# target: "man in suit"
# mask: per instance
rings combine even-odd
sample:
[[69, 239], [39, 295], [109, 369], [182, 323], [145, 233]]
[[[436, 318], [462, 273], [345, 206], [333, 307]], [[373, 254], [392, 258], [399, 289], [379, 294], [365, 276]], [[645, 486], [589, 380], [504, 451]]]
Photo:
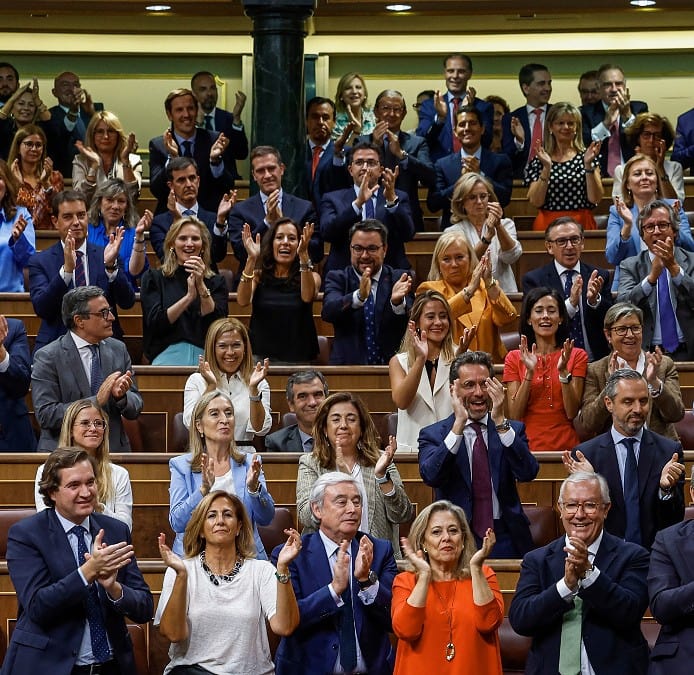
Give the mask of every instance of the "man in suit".
[[235, 205], [231, 210], [228, 218], [230, 239], [233, 252], [239, 263], [239, 270], [243, 270], [247, 259], [246, 251], [242, 241], [243, 224], [248, 223], [254, 240], [258, 234], [262, 237], [269, 228], [281, 218], [290, 218], [302, 228], [308, 221], [317, 225], [309, 246], [309, 253], [312, 263], [319, 263], [323, 257], [323, 246], [318, 230], [316, 213], [311, 202], [284, 191], [282, 187], [282, 179], [285, 168], [279, 150], [271, 146], [257, 146], [251, 152], [250, 159], [252, 176], [259, 188], [259, 192]]
[[455, 133], [461, 144], [461, 150], [438, 160], [435, 164], [435, 187], [429, 190], [427, 198], [427, 206], [432, 211], [442, 210], [441, 226], [442, 230], [450, 225], [451, 209], [451, 199], [456, 183], [461, 176], [467, 173], [475, 173], [486, 177], [492, 184], [501, 207], [507, 206], [511, 198], [513, 175], [511, 161], [507, 155], [493, 152], [482, 147], [481, 143], [484, 130], [482, 117], [476, 107], [466, 106], [458, 110], [456, 120]]
[[691, 174], [694, 165], [694, 108], [693, 108], [677, 117], [676, 134], [671, 159], [673, 161], [679, 162], [685, 170], [689, 169]]
[[313, 426], [319, 406], [329, 393], [328, 385], [324, 376], [320, 371], [309, 369], [295, 372], [287, 378], [286, 391], [286, 396], [290, 412], [295, 414], [297, 423], [285, 427], [265, 437], [265, 450], [272, 452], [311, 452], [313, 448]]
[[38, 450], [46, 453], [56, 448], [65, 411], [70, 404], [78, 399], [89, 398], [105, 410], [109, 418], [109, 443], [111, 452], [129, 452], [131, 447], [120, 418], [136, 419], [142, 410], [143, 402], [136, 385], [130, 358], [124, 344], [112, 338], [113, 315], [107, 299], [100, 288], [93, 286], [76, 288], [65, 295], [62, 304], [63, 321], [70, 331], [47, 346], [35, 352], [32, 374], [32, 394], [36, 418], [41, 428]]
[[245, 160], [248, 155], [248, 142], [241, 117], [242, 112], [246, 102], [246, 95], [241, 91], [235, 92], [235, 104], [231, 113], [217, 107], [218, 99], [218, 93], [215, 76], [207, 71], [199, 71], [191, 77], [191, 88], [200, 105], [199, 114], [199, 126], [211, 132], [219, 132], [229, 139], [229, 143], [224, 153], [224, 163], [235, 180], [242, 178], [237, 169], [236, 160]]
[[629, 369], [618, 369], [609, 376], [604, 392], [604, 402], [612, 418], [611, 430], [576, 447], [573, 453], [565, 450], [563, 460], [569, 471], [595, 471], [605, 477], [614, 501], [605, 521], [605, 527], [611, 534], [650, 548], [657, 531], [682, 520], [684, 516], [683, 478], [684, 470], [682, 445], [678, 442], [668, 439], [645, 428], [650, 406], [649, 393], [646, 381], [639, 372]]
[[96, 461], [85, 451], [73, 448], [60, 448], [47, 457], [39, 490], [48, 508], [13, 525], [9, 531], [7, 547], [7, 564], [19, 605], [17, 622], [2, 668], [2, 675], [26, 675], [30, 673], [50, 673], [54, 675], [81, 675], [89, 673], [104, 675], [136, 675], [132, 645], [125, 622], [125, 616], [139, 623], [148, 623], [153, 613], [153, 597], [137, 565], [128, 527], [116, 519], [97, 513]]
[[581, 106], [589, 106], [599, 102], [601, 99], [601, 89], [597, 70], [583, 72], [580, 77], [577, 89], [581, 100]]
[[377, 96], [374, 106], [374, 111], [377, 122], [374, 132], [359, 138], [359, 142], [372, 143], [379, 147], [383, 155], [383, 165], [392, 171], [399, 170], [395, 183], [395, 188], [407, 193], [416, 230], [421, 232], [424, 228], [423, 214], [419, 201], [419, 185], [429, 188], [433, 188], [435, 181], [434, 168], [430, 158], [428, 145], [424, 138], [402, 131], [401, 126], [407, 113], [407, 106], [403, 96], [398, 90], [388, 89], [383, 91]]
[[679, 229], [679, 220], [671, 206], [664, 200], [654, 200], [640, 211], [638, 222], [641, 237], [647, 248], [636, 256], [628, 258], [620, 263], [620, 275], [617, 300], [630, 302], [641, 309], [644, 316], [642, 341], [645, 348], [651, 351], [658, 346], [675, 361], [694, 361], [694, 254], [674, 245]]
[[548, 287], [556, 289], [566, 298], [565, 302], [570, 324], [570, 333], [575, 345], [586, 350], [591, 361], [599, 359], [607, 355], [610, 350], [603, 331], [604, 315], [612, 304], [612, 297], [609, 291], [609, 272], [580, 261], [584, 246], [583, 226], [569, 217], [560, 217], [551, 222], [545, 232], [545, 248], [554, 261], [544, 266], [530, 271], [523, 276], [522, 283], [523, 294], [536, 287]]
[[31, 374], [31, 360], [28, 341], [25, 328], [21, 320], [0, 316], [0, 452], [33, 452], [36, 448], [36, 439], [30, 420], [25, 398], [29, 390]]
[[102, 103], [94, 103], [89, 93], [81, 87], [80, 78], [74, 73], [67, 71], [55, 76], [52, 93], [58, 100], [58, 105], [50, 107], [51, 119], [44, 124], [48, 141], [48, 153], [53, 162], [53, 169], [60, 172], [66, 178], [72, 176], [72, 162], [78, 151], [75, 145], [75, 141], [85, 141], [86, 130], [92, 117], [96, 111], [105, 109]]
[[331, 350], [330, 363], [336, 365], [385, 365], [398, 349], [407, 326], [408, 315], [412, 300], [411, 294], [412, 280], [407, 270], [393, 268], [384, 264], [387, 254], [387, 232], [385, 226], [377, 220], [366, 220], [352, 225], [349, 238], [352, 264], [341, 270], [332, 270], [326, 275], [322, 314], [322, 319], [333, 324], [335, 337]]
[[612, 64], [603, 64], [598, 70], [598, 77], [601, 95], [599, 102], [581, 107], [584, 146], [588, 147], [593, 141], [602, 141], [599, 159], [602, 177], [614, 176], [614, 169], [628, 160], [634, 155], [634, 149], [628, 141], [625, 131], [634, 122], [636, 115], [648, 111], [648, 106], [644, 101], [631, 100], [624, 73], [620, 66]]
[[533, 637], [525, 672], [530, 675], [555, 675], [559, 673], [580, 673], [645, 675], [648, 662], [648, 647], [640, 629], [641, 620], [648, 604], [647, 586], [648, 552], [638, 545], [624, 541], [607, 532], [603, 525], [611, 506], [607, 482], [597, 473], [577, 472], [563, 481], [557, 505], [566, 534], [550, 543], [527, 554], [523, 559], [519, 579], [509, 612], [510, 625], [520, 634]]
[[419, 123], [416, 134], [426, 138], [431, 154], [431, 159], [435, 162], [439, 159], [459, 150], [460, 146], [453, 132], [455, 127], [456, 112], [463, 106], [474, 106], [479, 112], [484, 133], [482, 143], [486, 149], [491, 145], [493, 133], [493, 121], [494, 109], [492, 104], [476, 97], [475, 88], [468, 88], [468, 82], [473, 73], [471, 57], [463, 54], [453, 53], [444, 58], [444, 74], [447, 92], [442, 95], [437, 89], [433, 99], [424, 100], [419, 110]]
[[496, 535], [496, 543], [491, 553], [492, 557], [518, 558], [532, 548], [529, 522], [522, 509], [515, 481], [532, 481], [540, 468], [529, 449], [524, 426], [521, 422], [511, 421], [504, 417], [504, 387], [494, 376], [491, 355], [480, 351], [469, 351], [457, 357], [451, 365], [449, 376], [453, 414], [444, 420], [423, 428], [419, 435], [419, 470], [424, 482], [434, 488], [436, 499], [447, 499], [464, 509], [479, 548], [487, 528], [492, 527]]
[[523, 179], [525, 168], [534, 156], [536, 151], [535, 144], [538, 139], [542, 144], [544, 125], [547, 112], [550, 106], [549, 102], [552, 92], [552, 79], [548, 68], [542, 64], [530, 63], [525, 65], [520, 69], [518, 77], [521, 90], [526, 100], [526, 104], [505, 115], [502, 120], [502, 150], [512, 161], [514, 178]]
[[322, 200], [320, 226], [323, 240], [330, 243], [330, 251], [323, 270], [324, 275], [333, 270], [342, 270], [350, 261], [349, 247], [351, 227], [360, 221], [375, 219], [382, 223], [387, 231], [387, 251], [385, 262], [393, 267], [407, 269], [411, 267], [405, 252], [405, 243], [414, 237], [415, 230], [408, 194], [395, 188], [395, 183], [399, 174], [399, 167], [392, 170], [384, 168], [381, 149], [371, 143], [357, 143], [351, 150], [348, 170], [354, 184], [350, 187], [325, 194]]
[[19, 86], [19, 75], [17, 70], [10, 62], [0, 62], [0, 107], [1, 109], [17, 90]]
[[[652, 548], [648, 576], [649, 606], [654, 617], [661, 626], [657, 640], [650, 654], [649, 675], [689, 675], [694, 654], [694, 625], [691, 620], [694, 609], [694, 570], [691, 563], [694, 552], [694, 521], [687, 520], [658, 532]], [[694, 502], [694, 473], [689, 488], [690, 500]]]
[[168, 94], [164, 104], [167, 117], [172, 125], [163, 134], [150, 140], [149, 147], [150, 187], [152, 193], [157, 199], [156, 215], [166, 212], [169, 193], [167, 182], [166, 168], [169, 161], [176, 157], [183, 156], [195, 159], [200, 174], [199, 203], [208, 211], [215, 212], [224, 194], [234, 188], [234, 176], [224, 163], [224, 154], [229, 144], [229, 140], [224, 134], [197, 128], [198, 102], [190, 89], [175, 89]]
[[161, 262], [165, 261], [164, 240], [175, 218], [186, 216], [194, 216], [206, 224], [211, 236], [211, 257], [214, 271], [218, 270], [216, 264], [223, 261], [227, 251], [227, 217], [235, 202], [235, 192], [225, 194], [219, 204], [216, 213], [205, 210], [198, 203], [200, 180], [198, 169], [194, 159], [187, 157], [175, 157], [166, 166], [167, 184], [170, 190], [168, 207], [173, 203], [173, 208], [154, 217], [150, 230], [150, 241], [154, 250]]
[[61, 239], [50, 247], [32, 256], [28, 262], [30, 296], [34, 310], [42, 320], [35, 343], [35, 351], [48, 344], [65, 333], [66, 328], [61, 319], [61, 303], [66, 293], [77, 286], [94, 285], [102, 289], [112, 309], [114, 318], [113, 331], [115, 337], [122, 339], [123, 333], [117, 318], [116, 304], [126, 310], [134, 305], [135, 294], [125, 272], [118, 264], [119, 239], [104, 248], [87, 242], [88, 215], [85, 196], [76, 191], [63, 191], [53, 197], [52, 210], [52, 221]]
[[[341, 472], [328, 472], [318, 477], [311, 491], [310, 508], [318, 531], [302, 537], [302, 552], [290, 565], [290, 575], [299, 607], [300, 619], [299, 626], [291, 636], [282, 638], [275, 659], [277, 675], [303, 675], [309, 673], [375, 673], [386, 675], [392, 672], [394, 655], [388, 635], [391, 630], [390, 613], [393, 580], [397, 570], [391, 543], [358, 531], [362, 516], [363, 498], [359, 483], [353, 477]], [[276, 547], [271, 559], [276, 563], [281, 547]]]

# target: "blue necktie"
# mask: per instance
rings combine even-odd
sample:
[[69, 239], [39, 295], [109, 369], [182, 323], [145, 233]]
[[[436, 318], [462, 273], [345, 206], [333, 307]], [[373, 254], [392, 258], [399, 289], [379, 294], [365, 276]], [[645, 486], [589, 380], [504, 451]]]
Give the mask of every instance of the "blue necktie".
[[376, 337], [375, 322], [375, 304], [373, 294], [370, 291], [363, 307], [364, 311], [364, 317], [365, 337], [367, 352], [367, 361], [368, 365], [383, 365], [384, 361], [380, 352]]
[[375, 219], [375, 211], [373, 202], [373, 198], [369, 198], [365, 203], [364, 207], [365, 209], [365, 219]]
[[640, 514], [639, 493], [638, 470], [634, 447], [636, 440], [635, 438], [624, 438], [620, 441], [627, 449], [627, 454], [624, 472], [624, 496], [626, 516], [626, 521], [625, 540], [640, 545], [642, 542], [640, 528]]
[[192, 142], [190, 141], [184, 141], [182, 142], [183, 150], [183, 157], [192, 157]]
[[[98, 590], [94, 581], [90, 586], [86, 601], [86, 606], [87, 618], [90, 630], [91, 643], [93, 655], [97, 663], [103, 663], [110, 660], [111, 657], [107, 637], [105, 623], [102, 614], [98, 594]], [[84, 537], [86, 530], [83, 526], [76, 525], [69, 532], [75, 535], [77, 539], [78, 549], [78, 555], [79, 567], [85, 561], [84, 555], [88, 552]]]
[[210, 114], [206, 114], [204, 118], [204, 128], [207, 130], [212, 131], [214, 130], [212, 120], [212, 115]]
[[89, 348], [91, 352], [90, 379], [90, 387], [91, 393], [94, 397], [97, 393], [104, 380], [103, 372], [101, 367], [99, 347], [94, 344], [90, 344]]
[[347, 587], [341, 596], [344, 603], [342, 607], [340, 626], [340, 634], [339, 638], [340, 650], [340, 663], [347, 674], [351, 673], [356, 666], [357, 660], [357, 656], [354, 615], [352, 597], [351, 585], [348, 583]]
[[195, 216], [196, 214], [194, 210], [190, 209], [185, 209], [182, 211], [182, 215], [185, 216]]
[[[585, 348], [585, 345], [580, 315], [581, 301], [579, 298], [579, 306], [578, 310], [572, 319], [569, 320], [570, 337], [574, 342], [574, 347]], [[570, 296], [573, 283], [573, 278], [576, 273], [573, 269], [566, 272], [564, 291], [565, 297], [567, 300]]]
[[666, 351], [671, 352], [676, 351], [679, 345], [679, 341], [677, 333], [676, 318], [670, 294], [667, 271], [664, 267], [658, 278], [657, 287], [658, 307], [660, 322], [662, 344]]
[[77, 287], [82, 286], [86, 286], [86, 275], [83, 258], [84, 254], [82, 251], [76, 251], [76, 260], [74, 274], [74, 286]]

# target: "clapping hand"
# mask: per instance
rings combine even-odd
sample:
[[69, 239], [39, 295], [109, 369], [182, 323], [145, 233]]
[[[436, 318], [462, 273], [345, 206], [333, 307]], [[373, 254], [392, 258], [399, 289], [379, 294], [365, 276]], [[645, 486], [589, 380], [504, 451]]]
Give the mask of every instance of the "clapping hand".
[[426, 331], [417, 329], [413, 321], [409, 321], [407, 329], [411, 337], [416, 357], [420, 357], [426, 360], [428, 353], [428, 345]]
[[456, 353], [456, 356], [468, 351], [470, 345], [473, 341], [476, 335], [477, 331], [477, 324], [473, 325], [474, 326], [464, 328], [462, 336], [460, 338]]
[[178, 574], [186, 574], [186, 569], [182, 559], [171, 550], [166, 543], [166, 536], [164, 533], [160, 533], [158, 537], [158, 545], [160, 556], [165, 565], [173, 569]]
[[431, 568], [426, 559], [424, 551], [421, 549], [415, 552], [411, 546], [409, 540], [405, 537], [401, 537], [400, 541], [402, 550], [405, 557], [412, 565], [415, 569], [415, 573], [418, 577], [423, 574], [426, 575], [431, 575]]
[[569, 474], [580, 472], [594, 473], [594, 467], [580, 450], [575, 450], [575, 459], [571, 450], [565, 450], [562, 454], [562, 461]]
[[470, 566], [480, 568], [489, 556], [496, 542], [495, 533], [491, 528], [488, 528], [485, 533], [481, 546], [472, 557], [470, 560]]
[[287, 540], [279, 553], [277, 561], [277, 569], [280, 574], [286, 574], [288, 570], [288, 566], [293, 560], [297, 558], [301, 551], [302, 545], [301, 538], [297, 530], [292, 528], [284, 529], [284, 534], [288, 536]]
[[249, 389], [257, 389], [258, 385], [266, 378], [270, 362], [268, 358], [265, 358], [262, 362], [258, 361], [251, 373], [249, 381]]
[[568, 364], [574, 347], [574, 340], [567, 338], [564, 342], [561, 348], [561, 351], [557, 367], [559, 374], [565, 377], [567, 373]]
[[209, 392], [214, 391], [217, 387], [218, 383], [215, 375], [208, 361], [205, 360], [203, 355], [200, 354], [198, 364], [198, 371], [203, 378], [206, 384], [206, 391]]
[[259, 233], [256, 234], [255, 239], [253, 238], [250, 225], [248, 223], [244, 223], [242, 231], [242, 242], [246, 251], [248, 258], [255, 262], [260, 255], [261, 247], [261, 238]]
[[395, 436], [391, 435], [389, 437], [389, 443], [384, 450], [384, 451], [379, 457], [374, 468], [374, 473], [377, 478], [383, 478], [387, 473], [388, 467], [392, 464], [395, 452], [397, 448], [397, 444]]
[[519, 348], [520, 356], [521, 360], [529, 374], [533, 374], [537, 364], [538, 359], [537, 352], [537, 346], [534, 342], [530, 350], [528, 347], [527, 337], [521, 334]]
[[254, 453], [249, 467], [247, 472], [246, 483], [248, 491], [252, 493], [257, 493], [260, 486], [259, 480], [262, 467], [262, 462], [259, 453]]

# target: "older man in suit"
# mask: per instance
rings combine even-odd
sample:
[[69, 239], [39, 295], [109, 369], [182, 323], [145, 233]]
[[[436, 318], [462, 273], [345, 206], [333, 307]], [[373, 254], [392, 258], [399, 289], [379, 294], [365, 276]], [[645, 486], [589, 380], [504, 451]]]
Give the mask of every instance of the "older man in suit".
[[407, 327], [408, 314], [412, 301], [411, 293], [412, 279], [406, 270], [393, 268], [384, 264], [387, 254], [387, 232], [385, 226], [377, 220], [365, 220], [352, 226], [349, 237], [351, 257], [351, 265], [341, 270], [332, 270], [326, 276], [322, 315], [323, 320], [333, 324], [335, 335], [329, 363], [336, 365], [385, 365], [397, 350]]
[[157, 199], [156, 215], [167, 211], [167, 203], [170, 191], [167, 183], [166, 166], [172, 158], [183, 156], [195, 159], [200, 175], [199, 202], [208, 211], [215, 212], [224, 194], [234, 188], [234, 176], [224, 162], [224, 154], [229, 144], [229, 140], [224, 134], [196, 127], [199, 103], [190, 89], [175, 89], [168, 94], [164, 103], [166, 113], [171, 125], [163, 134], [150, 140], [149, 147], [150, 187], [152, 193]]
[[507, 206], [510, 201], [512, 189], [513, 173], [511, 162], [507, 155], [490, 151], [482, 146], [482, 136], [484, 131], [483, 118], [477, 109], [470, 105], [459, 109], [456, 116], [455, 134], [460, 141], [461, 150], [436, 161], [435, 166], [435, 187], [429, 190], [427, 198], [427, 206], [432, 211], [442, 210], [441, 228], [444, 229], [450, 225], [451, 209], [451, 199], [456, 183], [461, 176], [467, 173], [481, 174], [491, 182], [501, 207]]
[[694, 258], [694, 254], [674, 245], [679, 228], [679, 221], [672, 207], [664, 200], [654, 200], [639, 213], [638, 224], [641, 237], [647, 248], [636, 256], [628, 258], [620, 263], [620, 275], [617, 300], [630, 302], [640, 308], [644, 314], [643, 331], [643, 346], [652, 351], [657, 345], [675, 361], [694, 361]]
[[135, 419], [141, 413], [143, 403], [136, 384], [129, 355], [123, 343], [112, 338], [113, 315], [107, 299], [100, 288], [93, 286], [76, 288], [65, 295], [62, 305], [62, 315], [69, 332], [35, 353], [31, 380], [35, 414], [41, 429], [38, 450], [47, 453], [56, 447], [66, 409], [74, 401], [88, 397], [105, 410], [109, 419], [109, 444], [112, 452], [129, 452], [131, 447], [120, 418]]
[[657, 531], [682, 520], [684, 513], [683, 480], [684, 470], [682, 446], [679, 442], [668, 439], [645, 428], [650, 404], [647, 383], [641, 374], [631, 369], [619, 369], [609, 376], [604, 392], [604, 402], [612, 417], [612, 425], [609, 431], [576, 447], [574, 451], [566, 451], [562, 457], [569, 472], [594, 471], [600, 473], [607, 481], [614, 502], [605, 520], [605, 527], [611, 534], [650, 548]]
[[529, 523], [522, 509], [516, 485], [516, 481], [532, 481], [540, 468], [529, 449], [523, 423], [504, 418], [504, 387], [494, 376], [491, 355], [480, 351], [468, 351], [455, 359], [450, 368], [450, 385], [453, 414], [444, 420], [423, 428], [419, 435], [419, 468], [423, 481], [435, 489], [436, 499], [447, 499], [464, 509], [479, 547], [489, 526], [495, 530], [496, 543], [492, 551], [492, 557], [520, 557], [532, 547]]
[[40, 492], [49, 508], [12, 526], [8, 535], [7, 564], [18, 602], [18, 618], [1, 671], [3, 675], [27, 675], [31, 673], [50, 673], [54, 675], [84, 675], [94, 673], [102, 675], [136, 675], [132, 643], [128, 634], [125, 617], [141, 623], [149, 623], [153, 610], [152, 595], [137, 565], [128, 527], [116, 519], [97, 513], [96, 463], [84, 450], [60, 448], [48, 456], [40, 484]]
[[528, 272], [523, 276], [522, 287], [524, 294], [533, 288], [542, 287], [554, 288], [564, 297], [570, 325], [570, 333], [575, 345], [586, 350], [590, 360], [597, 360], [607, 355], [610, 350], [603, 331], [603, 323], [605, 314], [613, 302], [609, 288], [609, 272], [592, 266], [580, 260], [584, 245], [583, 226], [569, 217], [560, 217], [551, 222], [545, 231], [545, 247], [553, 262]]
[[[394, 654], [388, 636], [391, 630], [390, 609], [393, 582], [397, 569], [391, 543], [357, 531], [362, 517], [363, 500], [361, 487], [356, 479], [341, 472], [328, 472], [318, 477], [311, 491], [310, 504], [313, 519], [319, 530], [302, 537], [302, 553], [290, 565], [290, 575], [299, 607], [300, 619], [299, 625], [292, 635], [282, 639], [276, 655], [276, 675], [298, 675], [341, 672], [348, 673], [375, 673], [387, 675], [393, 671]], [[281, 546], [273, 551], [272, 560], [276, 563]]]
[[648, 646], [641, 632], [640, 623], [648, 604], [646, 580], [649, 558], [646, 549], [608, 533], [603, 525], [610, 509], [610, 496], [606, 481], [599, 474], [581, 472], [570, 475], [562, 484], [557, 505], [566, 534], [545, 546], [530, 552], [523, 559], [520, 576], [509, 612], [510, 625], [519, 633], [533, 638], [525, 669], [527, 675], [556, 675], [560, 673], [580, 673], [645, 675], [648, 664]]
[[311, 452], [314, 444], [313, 434], [313, 426], [319, 406], [329, 393], [328, 385], [324, 376], [320, 371], [309, 369], [296, 372], [288, 377], [286, 387], [286, 396], [289, 409], [296, 417], [296, 424], [289, 425], [265, 437], [265, 450], [272, 452]]
[[84, 194], [74, 191], [64, 191], [54, 196], [52, 221], [60, 237], [60, 241], [31, 257], [28, 263], [30, 296], [34, 310], [42, 320], [35, 343], [36, 351], [65, 333], [66, 328], [61, 319], [61, 303], [68, 290], [89, 284], [101, 288], [113, 312], [113, 334], [120, 339], [124, 336], [118, 320], [116, 305], [128, 310], [135, 302], [135, 294], [124, 270], [119, 268], [118, 261], [119, 239], [104, 248], [87, 242], [88, 213]]

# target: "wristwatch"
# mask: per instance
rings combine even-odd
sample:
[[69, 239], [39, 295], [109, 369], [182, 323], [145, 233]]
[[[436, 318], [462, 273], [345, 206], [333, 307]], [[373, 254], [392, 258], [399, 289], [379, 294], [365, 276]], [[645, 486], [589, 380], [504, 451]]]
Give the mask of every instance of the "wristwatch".
[[277, 581], [282, 584], [286, 584], [289, 582], [290, 578], [290, 574], [288, 571], [286, 574], [282, 574], [276, 571], [275, 574]]
[[572, 380], [572, 374], [568, 373], [566, 377], [559, 375], [558, 380], [559, 378], [560, 383], [565, 384], [569, 384]]
[[378, 577], [375, 571], [371, 570], [370, 569], [367, 579], [364, 581], [357, 580], [358, 583], [361, 590], [365, 590], [373, 585], [378, 581]]
[[497, 432], [505, 433], [505, 432], [509, 431], [511, 427], [510, 420], [506, 418], [505, 417], [501, 424], [495, 426]]

